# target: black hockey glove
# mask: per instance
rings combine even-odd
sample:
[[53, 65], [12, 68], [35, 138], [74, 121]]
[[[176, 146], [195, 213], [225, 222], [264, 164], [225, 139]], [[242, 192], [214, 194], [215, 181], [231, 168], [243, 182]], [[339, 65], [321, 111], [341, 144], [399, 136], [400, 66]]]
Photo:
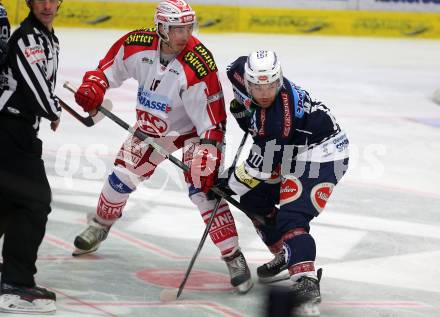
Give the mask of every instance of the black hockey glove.
[[[233, 169], [229, 168], [228, 168], [220, 175], [218, 176], [216, 184], [213, 186], [221, 190], [230, 196], [235, 195], [237, 194], [229, 188], [228, 182], [230, 177], [233, 172]], [[210, 199], [215, 199], [220, 198], [220, 197], [211, 191], [209, 191], [208, 195]]]
[[240, 119], [246, 117], [248, 112], [245, 106], [237, 101], [238, 100], [234, 99], [230, 102], [230, 111], [233, 116], [237, 119]]
[[9, 49], [7, 42], [0, 40], [0, 68], [6, 62]]

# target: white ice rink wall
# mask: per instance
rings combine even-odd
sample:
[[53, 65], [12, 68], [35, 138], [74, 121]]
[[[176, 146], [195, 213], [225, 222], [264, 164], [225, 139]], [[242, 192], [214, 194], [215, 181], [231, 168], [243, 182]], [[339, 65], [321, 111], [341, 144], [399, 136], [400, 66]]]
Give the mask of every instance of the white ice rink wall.
[[[440, 38], [440, 0], [278, 0], [274, 1], [262, 0], [191, 0], [190, 2], [197, 13], [201, 32], [214, 33], [237, 32], [299, 34], [365, 36], [397, 37]], [[66, 0], [62, 5], [56, 22], [57, 26], [97, 28], [127, 29], [127, 30], [152, 26], [153, 13], [158, 0], [115, 0], [111, 1], [91, 0]], [[28, 10], [23, 0], [4, 0], [11, 22], [17, 25], [27, 14]]]

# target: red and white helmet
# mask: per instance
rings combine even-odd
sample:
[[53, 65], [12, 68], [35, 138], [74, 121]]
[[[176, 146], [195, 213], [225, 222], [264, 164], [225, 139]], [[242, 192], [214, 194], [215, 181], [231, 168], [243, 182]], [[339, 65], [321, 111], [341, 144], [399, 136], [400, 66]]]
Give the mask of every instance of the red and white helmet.
[[196, 21], [196, 17], [195, 13], [187, 2], [183, 0], [166, 0], [160, 2], [157, 7], [155, 13], [154, 18], [154, 22], [158, 33], [161, 38], [163, 35], [159, 33], [159, 25], [162, 25], [166, 38], [162, 38], [167, 41], [168, 39], [169, 26], [180, 26], [194, 24]]

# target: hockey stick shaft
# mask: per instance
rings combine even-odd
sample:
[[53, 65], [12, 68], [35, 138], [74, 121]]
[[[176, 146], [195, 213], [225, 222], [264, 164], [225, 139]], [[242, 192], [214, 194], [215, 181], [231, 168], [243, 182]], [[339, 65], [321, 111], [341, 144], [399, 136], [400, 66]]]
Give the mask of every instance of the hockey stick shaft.
[[[184, 163], [169, 153], [154, 141], [154, 139], [150, 137], [146, 134], [139, 130], [137, 130], [132, 127], [127, 123], [109, 110], [101, 106], [96, 109], [100, 112], [114, 122], [153, 148], [159, 154], [165, 158], [169, 160], [184, 171], [187, 172], [189, 169]], [[246, 214], [249, 218], [258, 220], [262, 223], [266, 223], [265, 219], [258, 215], [249, 212], [244, 209], [239, 202], [226, 193], [221, 189], [214, 186], [210, 189], [213, 193], [223, 198], [231, 204]], [[62, 86], [72, 92], [75, 92], [75, 89], [67, 82]]]
[[[123, 120], [114, 114], [103, 107], [99, 107], [98, 110], [111, 120], [135, 136], [149, 145], [160, 154], [160, 155], [169, 160], [184, 171], [186, 172], [190, 169], [182, 161], [170, 154], [164, 149], [154, 141], [154, 139], [150, 137], [146, 134], [139, 130], [136, 130]], [[223, 198], [237, 208], [250, 217], [251, 219], [254, 218], [263, 223], [266, 223], [263, 217], [250, 213], [243, 208], [240, 203], [222, 190], [214, 186], [210, 189], [213, 193]]]
[[208, 223], [207, 223], [201, 239], [197, 248], [195, 252], [192, 257], [184, 276], [183, 280], [179, 286], [178, 291], [176, 297], [176, 299], [178, 299], [182, 292], [185, 286], [194, 265], [196, 260], [202, 249], [205, 242], [210, 229], [212, 225], [214, 219], [217, 212], [222, 199], [218, 198], [216, 201], [214, 208], [210, 216]]
[[[208, 234], [221, 202], [221, 198], [218, 198], [209, 219], [208, 223], [207, 223], [201, 239], [195, 253], [193, 255], [190, 262], [183, 279], [179, 287], [176, 297], [178, 299], [182, 292], [185, 286], [193, 267], [198, 256], [201, 251], [206, 240]], [[234, 169], [243, 147], [246, 141], [249, 132], [246, 132], [243, 137], [240, 144], [236, 154], [235, 155], [231, 168]]]

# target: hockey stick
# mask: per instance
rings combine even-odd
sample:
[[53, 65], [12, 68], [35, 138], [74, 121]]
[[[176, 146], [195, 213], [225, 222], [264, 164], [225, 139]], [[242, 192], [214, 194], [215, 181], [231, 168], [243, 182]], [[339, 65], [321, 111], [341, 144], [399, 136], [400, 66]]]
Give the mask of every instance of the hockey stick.
[[[218, 198], [211, 214], [208, 222], [203, 233], [202, 237], [196, 250], [192, 257], [183, 279], [178, 289], [164, 289], [161, 293], [159, 298], [163, 301], [173, 301], [178, 299], [182, 292], [185, 286], [193, 267], [198, 256], [202, 249], [218, 209], [222, 198]], [[243, 137], [240, 144], [230, 169], [234, 169], [243, 147], [246, 141], [249, 132], [246, 132]]]
[[[150, 146], [159, 154], [166, 159], [170, 160], [172, 163], [184, 171], [187, 172], [189, 169], [183, 162], [175, 157], [155, 142], [154, 138], [152, 138], [146, 134], [139, 130], [136, 130], [123, 120], [110, 111], [103, 107], [96, 108], [101, 112], [107, 117], [123, 128], [142, 141], [146, 143]], [[244, 213], [250, 218], [255, 219], [266, 225], [272, 226], [266, 222], [264, 218], [258, 215], [249, 212], [242, 207], [240, 203], [228, 194], [221, 189], [214, 186], [210, 190], [215, 194], [223, 198], [231, 204], [240, 210]], [[74, 93], [75, 89], [66, 82], [63, 86]]]
[[[96, 115], [92, 116], [88, 115], [90, 116], [85, 117], [81, 115], [66, 103], [62, 100], [58, 98], [60, 106], [64, 109], [76, 119], [81, 122], [81, 123], [87, 127], [90, 127], [96, 124], [104, 118], [105, 116], [103, 113], [99, 112]], [[105, 99], [101, 105], [101, 107], [103, 107], [112, 112], [113, 106], [112, 102], [109, 99]], [[63, 86], [63, 87], [68, 89], [69, 90], [74, 93], [76, 91], [74, 87], [71, 86], [69, 82], [65, 82]]]

